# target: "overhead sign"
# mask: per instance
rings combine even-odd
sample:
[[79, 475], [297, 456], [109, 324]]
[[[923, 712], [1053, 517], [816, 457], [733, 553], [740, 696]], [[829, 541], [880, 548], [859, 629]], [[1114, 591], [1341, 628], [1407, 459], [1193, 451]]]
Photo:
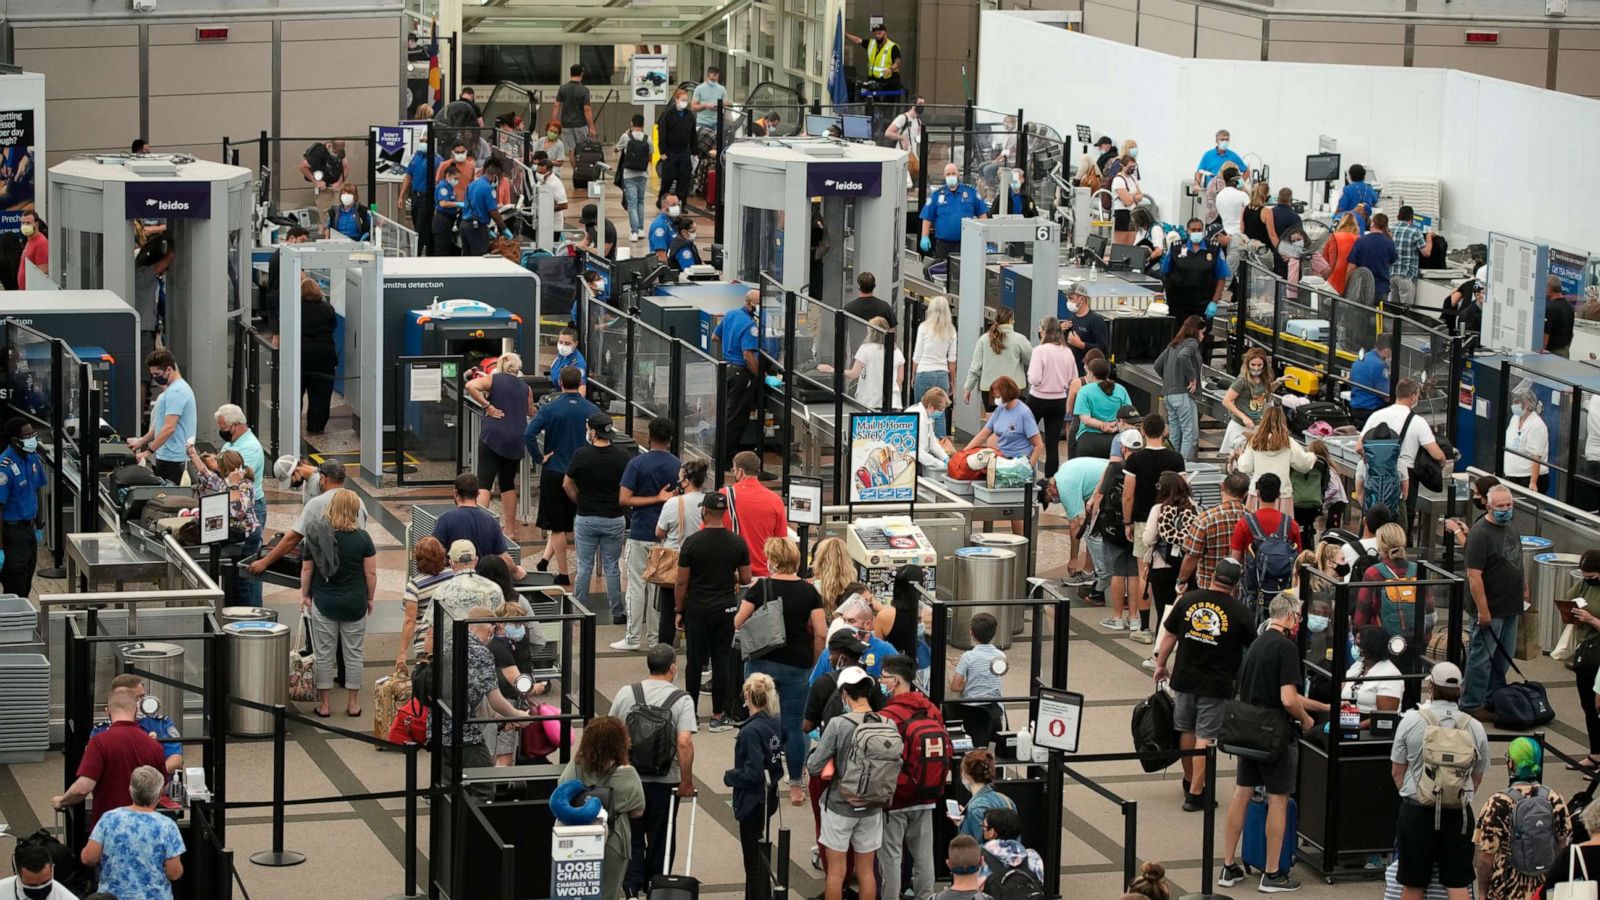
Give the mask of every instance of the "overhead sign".
[[919, 415], [912, 413], [889, 413], [867, 414], [858, 413], [850, 415], [850, 502], [855, 503], [888, 503], [911, 502], [915, 500], [917, 480], [916, 454], [918, 443]]
[[125, 218], [132, 219], [154, 218], [185, 218], [208, 219], [211, 211], [211, 186], [210, 182], [170, 181], [132, 181], [125, 185]]
[[402, 126], [374, 126], [372, 129], [375, 134], [375, 140], [381, 151], [388, 153], [396, 153], [403, 152], [406, 147], [406, 129]]
[[1081, 716], [1084, 697], [1078, 693], [1041, 687], [1033, 739], [1034, 746], [1076, 754], [1081, 730]]
[[836, 163], [823, 165], [810, 165], [807, 170], [807, 196], [879, 196], [881, 188], [882, 166], [876, 163]]
[[668, 91], [671, 81], [667, 55], [636, 54], [631, 58], [630, 81], [633, 102], [642, 104], [665, 103], [668, 97]]

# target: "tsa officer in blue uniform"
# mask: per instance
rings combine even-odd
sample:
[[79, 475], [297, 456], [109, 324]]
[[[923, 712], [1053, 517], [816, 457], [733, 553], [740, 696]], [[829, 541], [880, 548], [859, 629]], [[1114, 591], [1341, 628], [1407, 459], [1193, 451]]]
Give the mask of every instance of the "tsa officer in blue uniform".
[[1208, 330], [1214, 310], [1213, 306], [1225, 289], [1231, 274], [1223, 253], [1207, 242], [1205, 228], [1201, 219], [1191, 218], [1186, 224], [1184, 238], [1176, 248], [1168, 248], [1162, 259], [1161, 272], [1167, 304], [1174, 321], [1181, 323], [1193, 314], [1207, 320]]
[[677, 235], [667, 252], [667, 263], [673, 270], [681, 272], [701, 263], [701, 256], [695, 244], [695, 222], [687, 216], [681, 216], [673, 222]]
[[648, 227], [648, 249], [663, 264], [668, 264], [668, 253], [676, 236], [675, 219], [682, 213], [677, 196], [669, 192], [658, 199], [659, 213]]
[[420, 234], [430, 231], [430, 213], [429, 206], [426, 202], [428, 194], [428, 172], [438, 171], [444, 160], [437, 152], [431, 153], [415, 152], [406, 167], [406, 172], [402, 179], [400, 195], [409, 205], [414, 230]]
[[509, 230], [505, 224], [498, 207], [498, 184], [502, 175], [500, 163], [492, 159], [484, 166], [482, 176], [474, 180], [467, 190], [460, 226], [463, 256], [482, 256], [488, 253], [490, 240], [495, 228], [509, 235]]
[[[148, 695], [144, 679], [130, 672], [115, 677], [111, 684], [112, 690], [123, 688], [133, 691], [138, 712], [137, 724], [140, 728], [161, 744], [165, 758], [165, 769], [168, 776], [183, 768], [181, 735], [173, 720], [160, 706], [155, 697]], [[90, 738], [110, 728], [110, 721], [103, 721], [91, 731]]]
[[727, 417], [722, 424], [723, 440], [723, 463], [730, 466], [733, 457], [741, 448], [741, 443], [756, 397], [756, 382], [761, 374], [759, 310], [760, 292], [753, 289], [747, 293], [744, 305], [727, 313], [716, 331], [722, 350], [722, 358], [728, 364], [727, 385]]
[[435, 211], [432, 218], [432, 256], [454, 256], [459, 254], [455, 239], [456, 226], [459, 220], [461, 204], [458, 200], [457, 186], [460, 180], [460, 173], [455, 164], [451, 163], [444, 169], [444, 177], [436, 186], [434, 194]]
[[43, 541], [43, 522], [40, 515], [42, 492], [47, 483], [46, 469], [37, 453], [37, 438], [32, 424], [21, 418], [14, 418], [7, 423], [5, 433], [11, 437], [7, 447], [0, 457], [0, 516], [5, 521], [0, 531], [0, 584], [6, 592], [22, 597], [29, 597], [35, 570], [38, 546]]
[[958, 166], [948, 163], [945, 168], [945, 185], [931, 194], [919, 217], [923, 220], [920, 247], [924, 254], [931, 252], [938, 259], [946, 259], [951, 253], [959, 250], [962, 220], [972, 217], [987, 218], [990, 209], [974, 187], [960, 184]]

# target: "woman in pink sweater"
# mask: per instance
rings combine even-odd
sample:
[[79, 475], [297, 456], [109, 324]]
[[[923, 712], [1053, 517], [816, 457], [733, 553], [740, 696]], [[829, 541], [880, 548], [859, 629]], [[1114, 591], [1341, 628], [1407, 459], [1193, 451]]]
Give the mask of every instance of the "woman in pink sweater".
[[1052, 478], [1059, 466], [1059, 447], [1063, 435], [1070, 384], [1080, 375], [1073, 352], [1067, 347], [1061, 325], [1055, 316], [1046, 316], [1040, 323], [1038, 346], [1034, 350], [1028, 367], [1029, 407], [1041, 424], [1045, 446], [1044, 476]]

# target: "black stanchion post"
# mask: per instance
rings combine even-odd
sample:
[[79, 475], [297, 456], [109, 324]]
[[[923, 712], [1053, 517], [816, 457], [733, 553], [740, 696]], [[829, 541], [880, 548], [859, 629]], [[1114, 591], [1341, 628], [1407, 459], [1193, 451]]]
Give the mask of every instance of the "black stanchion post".
[[681, 457], [683, 425], [685, 421], [686, 406], [682, 348], [682, 343], [676, 339], [676, 328], [670, 334], [673, 339], [669, 345], [670, 368], [669, 373], [669, 415], [677, 424], [673, 435], [671, 447], [673, 454]]
[[1045, 823], [1046, 843], [1045, 858], [1054, 862], [1045, 866], [1044, 889], [1047, 897], [1058, 898], [1062, 896], [1061, 885], [1061, 858], [1063, 851], [1062, 831], [1063, 827], [1064, 779], [1064, 757], [1060, 751], [1052, 750], [1048, 753], [1046, 775], [1045, 796], [1047, 800], [1045, 811]]
[[[259, 148], [258, 155], [258, 170], [264, 168], [276, 170], [269, 160], [269, 150], [270, 142], [267, 130], [263, 129], [259, 132], [258, 143]], [[272, 198], [275, 203], [280, 195], [282, 176], [280, 172], [277, 177], [271, 178], [270, 183]]]
[[637, 349], [636, 319], [630, 315], [625, 321], [626, 358], [624, 376], [624, 407], [625, 433], [631, 437], [633, 433], [634, 419], [634, 361]]
[[406, 844], [403, 892], [391, 896], [386, 900], [418, 900], [421, 896], [417, 889], [417, 819], [418, 805], [417, 800], [418, 786], [417, 757], [419, 745], [407, 744], [404, 749], [406, 760], [405, 834]]
[[[52, 565], [39, 571], [41, 577], [59, 579], [65, 576], [66, 519], [62, 503], [66, 490], [52, 491], [50, 505], [50, 545]], [[57, 438], [52, 453], [53, 483], [59, 486], [66, 485], [64, 459], [66, 452], [64, 403], [51, 403], [51, 428]], [[60, 398], [65, 396], [64, 382], [65, 344], [62, 340], [51, 340], [53, 397]], [[92, 484], [91, 479], [85, 478], [84, 482]]]
[[1138, 834], [1138, 801], [1124, 801], [1121, 810], [1124, 820], [1124, 837], [1123, 856], [1124, 884], [1130, 884], [1138, 874], [1137, 838]]
[[[715, 137], [716, 154], [714, 159], [710, 161], [711, 171], [708, 175], [707, 201], [713, 216], [713, 240], [715, 244], [722, 245], [724, 240], [724, 205], [721, 200], [725, 187], [722, 176], [724, 172], [723, 157], [726, 146], [725, 139], [725, 100], [718, 99], [716, 107], [717, 119]], [[710, 189], [710, 174], [716, 175], [715, 193]]]
[[[835, 479], [834, 503], [843, 503], [846, 496], [847, 484], [845, 476], [846, 465], [843, 456], [843, 447], [847, 445], [845, 438], [848, 424], [844, 417], [845, 354], [846, 350], [845, 315], [841, 309], [834, 312], [834, 421], [833, 464]], [[933, 645], [943, 647], [943, 642]]]
[[305, 854], [284, 849], [285, 779], [286, 708], [280, 704], [274, 708], [273, 765], [272, 849], [251, 855], [252, 864], [268, 867], [286, 867], [302, 864], [306, 860]]
[[1217, 770], [1217, 749], [1214, 744], [1205, 748], [1204, 764], [1207, 773], [1202, 794], [1203, 801], [1202, 822], [1201, 886], [1199, 892], [1185, 895], [1180, 900], [1229, 900], [1228, 896], [1214, 892], [1214, 879], [1216, 870], [1215, 857], [1216, 794], [1214, 777]]
[[221, 161], [225, 164], [229, 163], [231, 157], [230, 142], [230, 138], [226, 136], [222, 139], [222, 156]]
[[[366, 136], [367, 160], [367, 195], [366, 200], [370, 211], [378, 211], [377, 204], [376, 183], [377, 163], [377, 149], [376, 134], [369, 125], [368, 132]], [[396, 211], [396, 219], [400, 216]]]
[[[784, 362], [782, 429], [784, 449], [782, 465], [782, 485], [787, 492], [791, 473], [795, 441], [793, 421], [794, 381], [797, 376], [793, 364], [796, 343], [795, 339], [797, 324], [797, 299], [795, 291], [786, 291], [785, 296], [785, 319], [781, 350]], [[806, 559], [804, 542], [801, 546], [802, 565]]]
[[791, 833], [787, 827], [781, 827], [778, 832], [777, 843], [777, 865], [774, 871], [775, 879], [773, 894], [773, 900], [788, 900], [791, 863]]

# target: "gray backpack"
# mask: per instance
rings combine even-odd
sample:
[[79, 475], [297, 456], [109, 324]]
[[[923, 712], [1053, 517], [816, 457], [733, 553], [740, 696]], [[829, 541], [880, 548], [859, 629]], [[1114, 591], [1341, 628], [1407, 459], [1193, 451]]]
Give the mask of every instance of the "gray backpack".
[[897, 728], [891, 723], [872, 713], [852, 714], [848, 717], [857, 722], [844, 754], [835, 783], [843, 799], [853, 807], [887, 809], [894, 796], [903, 762], [903, 740]]
[[1436, 807], [1436, 828], [1444, 808], [1469, 809], [1472, 792], [1472, 774], [1477, 758], [1476, 742], [1470, 726], [1471, 718], [1458, 711], [1448, 726], [1426, 706], [1416, 710], [1425, 722], [1421, 758], [1423, 768], [1418, 780], [1417, 802]]
[[1554, 832], [1555, 813], [1548, 788], [1542, 785], [1534, 785], [1532, 791], [1526, 793], [1513, 786], [1505, 792], [1512, 802], [1509, 827], [1511, 865], [1520, 875], [1542, 878], [1548, 874], [1558, 855], [1558, 847]]

